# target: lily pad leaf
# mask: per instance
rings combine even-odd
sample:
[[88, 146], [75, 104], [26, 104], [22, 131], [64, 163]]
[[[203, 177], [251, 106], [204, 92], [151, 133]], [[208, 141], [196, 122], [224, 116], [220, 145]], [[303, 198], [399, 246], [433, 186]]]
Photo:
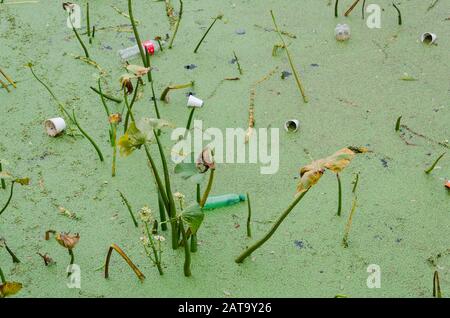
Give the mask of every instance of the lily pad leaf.
[[188, 207], [182, 212], [181, 217], [182, 221], [186, 224], [187, 224], [191, 233], [194, 234], [197, 232], [200, 227], [202, 223], [204, 218], [204, 214], [201, 208], [198, 204], [195, 204]]

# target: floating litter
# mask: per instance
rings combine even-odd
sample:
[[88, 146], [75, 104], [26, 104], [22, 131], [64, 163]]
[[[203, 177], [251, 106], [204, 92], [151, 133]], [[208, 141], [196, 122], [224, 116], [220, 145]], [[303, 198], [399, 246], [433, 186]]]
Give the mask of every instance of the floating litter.
[[335, 29], [335, 34], [337, 42], [338, 41], [345, 41], [349, 40], [351, 35], [350, 31], [350, 27], [346, 24], [338, 24]]
[[55, 137], [63, 132], [66, 128], [66, 124], [63, 118], [57, 117], [59, 118], [53, 118], [46, 120], [44, 124], [47, 134], [52, 137]]
[[188, 99], [187, 106], [190, 107], [202, 108], [204, 101], [192, 95], [190, 95]]
[[299, 120], [293, 119], [289, 119], [291, 120], [287, 120], [284, 125], [286, 131], [289, 132], [294, 132], [298, 131], [300, 124]]
[[422, 43], [432, 45], [430, 44], [435, 44], [435, 43], [437, 39], [437, 35], [433, 33], [429, 32], [426, 32], [421, 35], [421, 41]]

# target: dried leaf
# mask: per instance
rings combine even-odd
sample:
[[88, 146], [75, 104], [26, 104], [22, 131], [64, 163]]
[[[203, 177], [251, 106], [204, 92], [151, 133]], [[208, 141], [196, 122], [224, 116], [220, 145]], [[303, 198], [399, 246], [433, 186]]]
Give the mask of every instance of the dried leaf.
[[4, 298], [9, 296], [17, 294], [22, 288], [22, 284], [17, 282], [7, 282], [5, 283], [0, 285], [0, 298]]
[[127, 70], [135, 75], [135, 76], [140, 77], [141, 77], [147, 74], [151, 69], [150, 67], [147, 68], [142, 66], [129, 64], [131, 65], [127, 65]]

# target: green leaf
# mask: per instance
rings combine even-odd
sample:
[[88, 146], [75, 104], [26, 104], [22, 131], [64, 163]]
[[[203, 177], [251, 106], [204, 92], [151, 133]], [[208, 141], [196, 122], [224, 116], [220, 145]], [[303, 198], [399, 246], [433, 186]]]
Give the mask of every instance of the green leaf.
[[134, 150], [138, 149], [145, 144], [147, 140], [146, 135], [139, 130], [133, 121], [129, 126], [126, 132], [123, 136], [119, 138], [118, 145], [120, 150], [120, 154], [124, 156], [130, 155]]
[[192, 234], [195, 234], [200, 227], [202, 223], [204, 218], [204, 214], [200, 206], [197, 203], [188, 207], [182, 212], [181, 217], [182, 221], [186, 224], [187, 224]]
[[188, 179], [193, 182], [199, 184], [203, 181], [205, 174], [200, 172], [198, 169], [194, 160], [193, 154], [191, 154], [190, 161], [188, 162], [182, 162], [177, 164], [174, 169], [175, 174], [176, 174], [180, 175], [183, 179], [188, 180]]

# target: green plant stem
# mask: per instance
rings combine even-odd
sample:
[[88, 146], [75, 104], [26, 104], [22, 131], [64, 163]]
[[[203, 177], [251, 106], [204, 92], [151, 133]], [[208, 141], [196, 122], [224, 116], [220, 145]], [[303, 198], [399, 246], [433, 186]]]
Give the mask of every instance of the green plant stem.
[[243, 71], [239, 62], [239, 60], [234, 50], [233, 52], [234, 58], [236, 62], [238, 70], [240, 75], [243, 75]]
[[0, 277], [2, 284], [6, 284], [6, 282], [7, 282], [2, 269], [0, 266]]
[[160, 119], [162, 119], [161, 118], [157, 102], [154, 86], [153, 73], [152, 75], [151, 64], [150, 54], [146, 51], [147, 64], [150, 69], [148, 73], [148, 77], [151, 85], [152, 94], [152, 98], [156, 115], [157, 118]]
[[342, 187], [339, 173], [336, 173], [336, 175], [338, 183], [338, 205], [337, 216], [341, 216], [342, 204]]
[[252, 237], [251, 230], [251, 220], [252, 212], [250, 198], [249, 193], [247, 193], [247, 204], [248, 208], [247, 225], [246, 223], [247, 229], [247, 237], [251, 238]]
[[304, 103], [308, 103], [308, 98], [306, 95], [305, 90], [301, 82], [300, 77], [294, 65], [288, 48], [283, 38], [276, 22], [275, 17], [272, 10], [270, 11], [275, 28], [282, 42], [286, 52], [290, 66], [295, 78], [298, 87], [303, 99]]
[[364, 21], [365, 17], [365, 8], [366, 0], [363, 0], [362, 9], [362, 18]]
[[425, 171], [426, 174], [432, 173], [430, 172], [433, 171], [438, 162], [439, 162], [446, 153], [444, 153], [440, 155], [430, 167], [426, 170]]
[[192, 234], [190, 240], [190, 249], [191, 253], [194, 253], [198, 251], [198, 245], [197, 238], [197, 234]]
[[145, 227], [146, 233], [148, 237], [149, 243], [155, 258], [154, 263], [157, 267], [158, 271], [160, 275], [163, 275], [163, 271], [162, 269], [160, 255], [159, 255], [154, 243], [153, 238], [149, 230], [148, 224], [149, 223], [145, 222]]
[[192, 275], [191, 272], [190, 265], [191, 267], [191, 260], [190, 247], [188, 243], [187, 236], [187, 235], [184, 228], [183, 222], [184, 221], [180, 220], [179, 225], [181, 231], [183, 242], [185, 254], [184, 270], [184, 274], [186, 277], [190, 277]]
[[402, 25], [402, 17], [401, 12], [397, 5], [394, 2], [392, 3], [398, 14], [398, 24], [401, 25]]
[[[101, 83], [101, 81], [102, 80], [98, 79], [98, 86], [100, 94], [101, 100], [103, 106], [109, 121], [110, 114], [111, 115], [105, 100], [104, 96], [102, 92]], [[113, 137], [113, 134], [117, 132], [115, 131], [117, 127], [114, 127], [113, 123], [110, 122], [110, 131], [109, 129], [110, 143], [113, 148], [117, 147], [116, 146], [116, 137]], [[115, 154], [113, 152], [113, 160], [114, 158]], [[113, 169], [113, 173], [115, 170], [116, 169]], [[115, 151], [116, 151], [116, 149], [112, 150]]]
[[400, 129], [402, 116], [399, 116], [396, 122], [395, 129], [395, 130], [397, 133]]
[[[85, 57], [88, 59], [90, 59], [88, 51], [86, 47], [78, 33], [76, 29], [73, 25], [72, 23], [72, 29], [75, 34], [75, 35], [79, 42], [82, 47], [83, 51], [84, 49]], [[70, 18], [69, 19], [71, 22]]]
[[119, 98], [109, 95], [99, 91], [99, 90], [91, 86], [90, 89], [92, 90], [103, 97], [111, 101], [118, 103], [118, 104], [122, 103], [123, 100]]
[[359, 173], [357, 173], [355, 179], [353, 183], [353, 186], [352, 193], [355, 193], [356, 191], [357, 186], [359, 181]]
[[130, 0], [128, 0], [128, 8], [130, 20], [133, 30], [134, 35], [137, 43], [142, 60], [143, 63], [145, 67], [148, 67], [146, 60], [146, 59], [143, 46], [136, 26], [136, 21], [135, 23], [132, 7], [132, 1]]
[[12, 181], [10, 189], [10, 194], [8, 199], [6, 203], [2, 209], [0, 211], [0, 215], [6, 210], [10, 203], [13, 196], [13, 193], [15, 181]]
[[130, 111], [132, 110], [136, 100], [137, 96], [138, 89], [139, 89], [140, 82], [138, 79], [135, 89], [131, 102], [128, 104], [128, 101], [126, 92], [124, 89], [124, 97], [125, 103], [129, 105], [127, 105], [127, 112], [125, 117], [124, 126], [124, 132], [125, 134], [128, 128], [128, 123], [130, 115]]
[[335, 3], [335, 9], [334, 7], [335, 14], [336, 19], [338, 16], [338, 8], [339, 0], [336, 0]]
[[170, 85], [166, 87], [161, 95], [160, 100], [165, 102], [168, 94], [171, 90], [182, 89], [186, 88], [191, 87], [195, 84], [194, 83], [192, 80], [191, 82], [184, 84], [174, 85]]
[[92, 43], [91, 37], [90, 20], [90, 11], [89, 0], [86, 4], [86, 12], [87, 28], [87, 34], [89, 38], [89, 42]]
[[194, 50], [194, 53], [197, 53], [198, 50], [203, 41], [206, 37], [209, 32], [219, 18], [220, 17], [216, 17], [211, 24], [202, 37]]
[[[6, 189], [6, 184], [4, 179], [2, 178], [0, 178], [1, 186], [2, 189]], [[4, 171], [2, 169], [2, 164], [0, 161], [0, 172]]]
[[72, 117], [73, 115], [73, 120], [75, 124], [80, 131], [88, 140], [95, 149], [98, 155], [101, 162], [105, 161], [104, 160], [103, 155], [101, 151], [95, 142], [81, 127], [78, 122], [76, 118], [75, 112], [73, 109]]
[[132, 219], [133, 223], [137, 229], [138, 226], [138, 223], [133, 213], [131, 206], [129, 202], [125, 196], [122, 192], [118, 190], [119, 193], [123, 202], [126, 206]]
[[6, 243], [7, 242], [4, 242], [5, 248], [11, 257], [12, 257], [13, 263], [21, 263], [21, 261], [19, 259], [13, 252]]
[[351, 227], [354, 214], [356, 210], [357, 204], [357, 198], [355, 195], [354, 197], [351, 210], [346, 224], [343, 238], [342, 243], [345, 249], [346, 248], [348, 247], [348, 238]]
[[196, 107], [192, 107], [191, 111], [190, 112], [186, 126], [186, 131], [189, 131], [190, 129], [190, 128], [193, 118]]
[[440, 286], [439, 275], [438, 271], [436, 271], [434, 272], [433, 281], [433, 297], [436, 298], [442, 298], [442, 294]]
[[202, 209], [206, 203], [207, 200], [212, 188], [214, 178], [215, 170], [216, 169], [211, 169], [210, 172], [208, 183], [199, 205]]
[[[72, 266], [74, 263], [75, 259], [74, 255], [73, 250], [69, 248], [68, 251], [68, 252], [70, 256], [70, 261], [69, 266]], [[70, 277], [71, 273], [72, 272], [68, 272], [67, 277]]]
[[175, 38], [178, 31], [178, 30], [181, 20], [183, 12], [183, 4], [182, 0], [179, 0], [180, 4], [180, 9], [178, 18], [173, 35], [172, 37], [168, 48], [171, 49], [172, 49], [173, 43]]
[[196, 184], [196, 200], [198, 204], [200, 204], [201, 198], [201, 193], [200, 184]]
[[288, 207], [281, 215], [266, 235], [251, 246], [249, 247], [243, 252], [235, 260], [236, 263], [241, 263], [257, 249], [263, 245], [276, 231], [283, 221], [306, 194], [310, 190], [307, 190], [296, 197]]
[[139, 279], [142, 282], [145, 278], [144, 274], [137, 268], [131, 260], [124, 252], [120, 247], [115, 244], [112, 244], [109, 249], [105, 263], [105, 270], [104, 274], [106, 279], [110, 278], [109, 277], [109, 267], [111, 256], [114, 249], [122, 258], [123, 258]]
[[162, 199], [161, 194], [159, 191], [159, 189], [157, 189], [158, 193], [158, 203], [160, 218], [161, 223], [161, 227], [162, 231], [167, 231], [166, 217], [166, 213], [163, 200]]

